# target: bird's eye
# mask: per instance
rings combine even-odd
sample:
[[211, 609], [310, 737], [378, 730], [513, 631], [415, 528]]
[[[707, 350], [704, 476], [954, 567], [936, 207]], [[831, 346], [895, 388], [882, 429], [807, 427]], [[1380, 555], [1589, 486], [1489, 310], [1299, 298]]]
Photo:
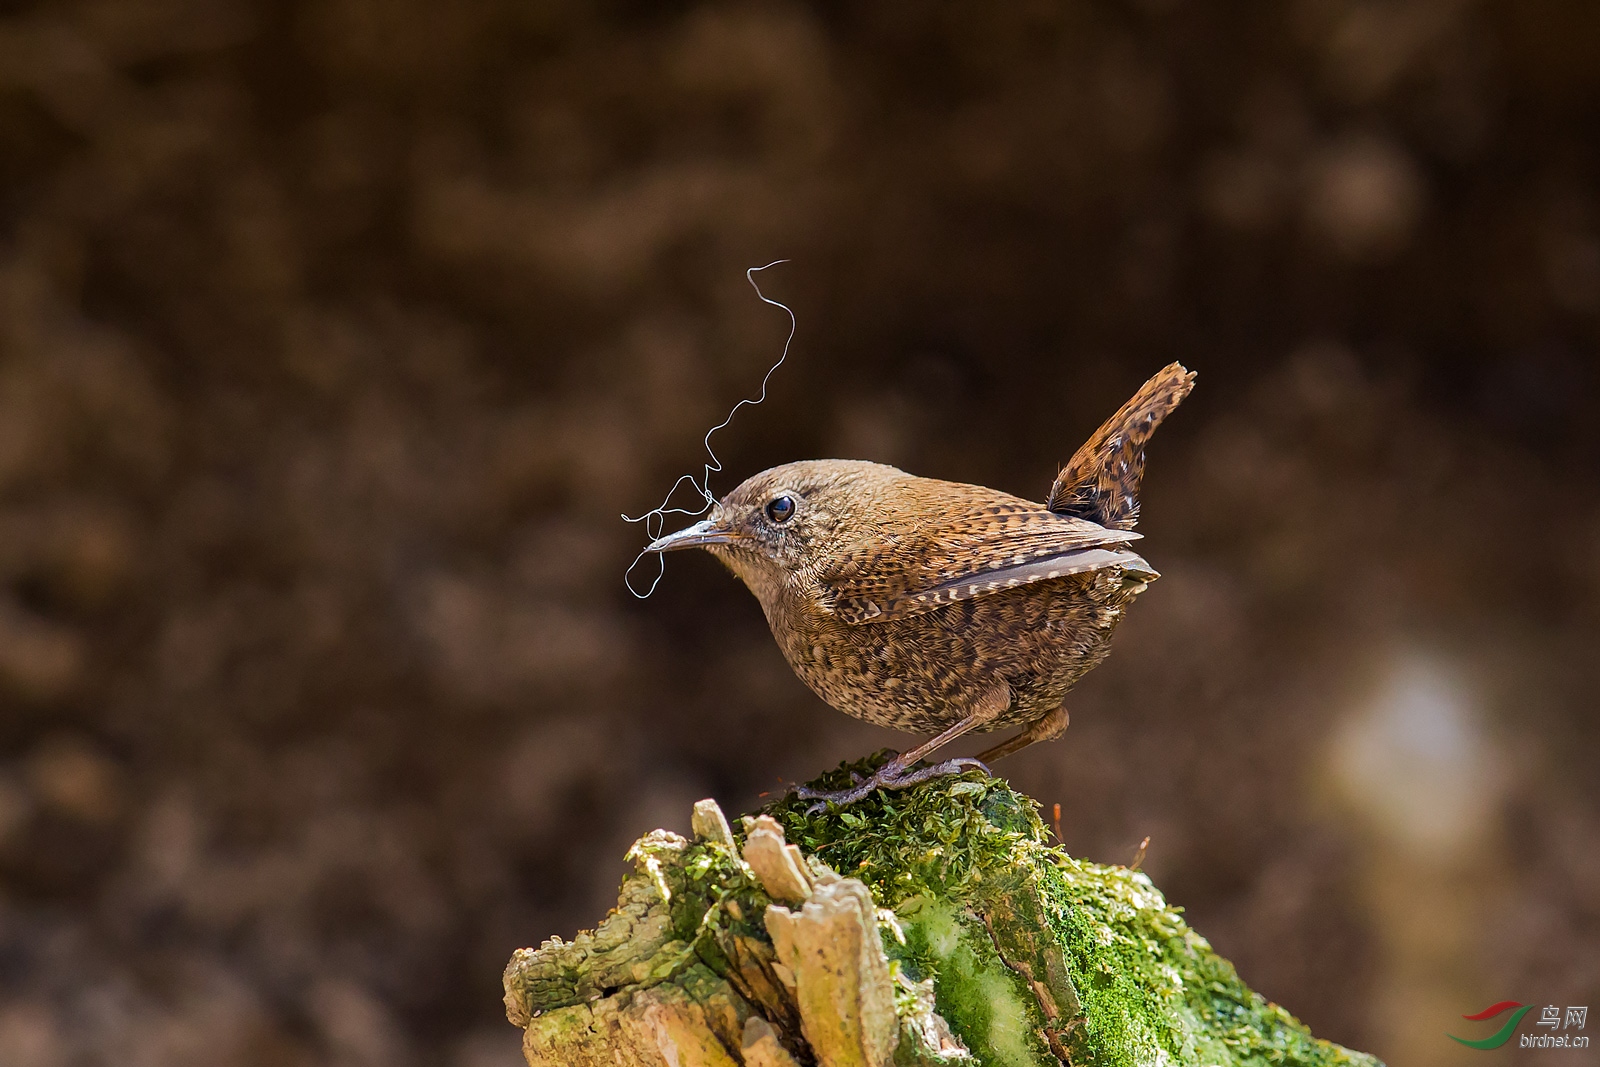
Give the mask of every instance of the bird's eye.
[[775, 524], [782, 524], [789, 520], [793, 515], [796, 509], [792, 497], [785, 495], [774, 498], [765, 508], [766, 516]]

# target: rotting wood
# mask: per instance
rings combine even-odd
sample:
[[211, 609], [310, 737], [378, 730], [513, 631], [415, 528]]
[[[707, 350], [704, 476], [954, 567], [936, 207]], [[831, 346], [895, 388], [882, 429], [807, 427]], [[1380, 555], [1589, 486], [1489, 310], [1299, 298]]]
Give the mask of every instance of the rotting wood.
[[[813, 813], [781, 801], [733, 830], [713, 801], [701, 801], [694, 810], [695, 842], [658, 830], [636, 842], [616, 908], [591, 932], [517, 952], [505, 973], [507, 1017], [525, 1030], [524, 1051], [530, 1067], [929, 1067], [979, 1063], [989, 1067], [1134, 1067], [1162, 1063], [1233, 1067], [1380, 1067], [1374, 1058], [1316, 1039], [1287, 1012], [1255, 995], [1165, 901], [1143, 873], [1080, 861], [1053, 847], [1030, 799], [975, 771], [868, 798], [848, 809]], [[835, 781], [871, 771], [865, 764], [834, 772]]]

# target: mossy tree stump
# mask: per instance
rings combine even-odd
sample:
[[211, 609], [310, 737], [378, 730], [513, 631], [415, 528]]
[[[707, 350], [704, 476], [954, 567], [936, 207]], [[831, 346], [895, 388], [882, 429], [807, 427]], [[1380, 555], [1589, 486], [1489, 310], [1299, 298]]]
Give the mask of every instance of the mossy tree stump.
[[[617, 908], [593, 931], [516, 952], [504, 975], [508, 1018], [523, 1029], [529, 1067], [864, 1067], [974, 1063], [1002, 1067], [1159, 1065], [1311, 1067], [1381, 1067], [1374, 1058], [1315, 1038], [1290, 1013], [1254, 994], [1138, 871], [1087, 863], [1050, 846], [1032, 800], [975, 771], [868, 798], [852, 808], [808, 815], [798, 802], [778, 802], [733, 832], [713, 802], [695, 808], [695, 842], [658, 830], [636, 842]], [[837, 789], [862, 764], [826, 775], [821, 785]]]

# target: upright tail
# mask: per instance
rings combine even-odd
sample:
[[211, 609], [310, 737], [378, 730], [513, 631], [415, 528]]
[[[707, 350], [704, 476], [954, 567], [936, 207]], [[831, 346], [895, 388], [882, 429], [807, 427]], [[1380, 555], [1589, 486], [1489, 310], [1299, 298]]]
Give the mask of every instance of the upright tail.
[[1075, 454], [1058, 473], [1046, 502], [1052, 512], [1090, 520], [1108, 528], [1130, 530], [1136, 525], [1139, 514], [1138, 492], [1144, 464], [1144, 446], [1158, 425], [1192, 390], [1195, 374], [1174, 361], [1148, 380]]

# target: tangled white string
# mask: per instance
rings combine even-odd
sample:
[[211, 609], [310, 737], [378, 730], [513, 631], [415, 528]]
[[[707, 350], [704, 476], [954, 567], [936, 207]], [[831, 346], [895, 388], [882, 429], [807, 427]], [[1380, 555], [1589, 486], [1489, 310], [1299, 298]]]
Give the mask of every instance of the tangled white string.
[[[766, 399], [768, 383], [774, 372], [785, 362], [797, 329], [797, 321], [792, 309], [785, 304], [765, 296], [755, 278], [756, 274], [789, 261], [780, 259], [762, 266], [749, 268], [746, 272], [747, 280], [763, 303], [782, 309], [789, 316], [790, 328], [779, 358], [767, 371], [762, 380], [758, 397], [738, 400], [724, 419], [705, 434], [703, 444], [709, 459], [698, 479], [692, 474], [683, 475], [673, 484], [659, 506], [639, 516], [622, 515], [623, 520], [630, 523], [643, 523], [651, 543], [664, 534], [667, 515], [679, 515], [692, 518], [704, 514], [712, 508], [716, 501], [709, 487], [711, 474], [722, 472], [723, 468], [711, 445], [712, 436], [730, 424], [734, 416], [741, 407], [758, 405]], [[634, 587], [633, 572], [649, 552], [644, 548], [625, 572], [624, 580], [629, 592], [639, 599], [649, 598], [664, 575], [665, 563], [663, 556], [657, 552], [658, 572], [643, 593]], [[686, 483], [700, 500], [695, 508], [672, 506], [672, 500]]]

